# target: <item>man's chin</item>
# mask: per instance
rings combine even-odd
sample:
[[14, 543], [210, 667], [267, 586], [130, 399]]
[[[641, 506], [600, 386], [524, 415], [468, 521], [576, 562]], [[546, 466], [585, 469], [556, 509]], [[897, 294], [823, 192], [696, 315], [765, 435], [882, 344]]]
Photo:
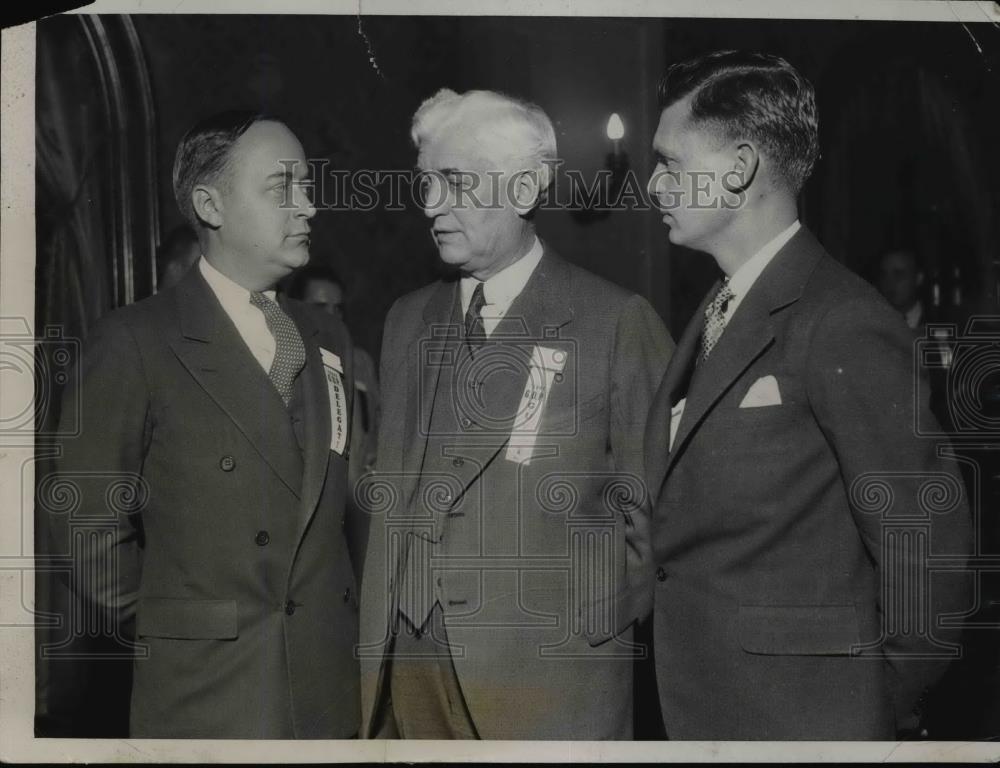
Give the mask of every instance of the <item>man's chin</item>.
[[670, 243], [681, 246], [685, 245], [685, 239], [682, 232], [674, 224], [667, 224], [668, 229], [667, 236]]
[[285, 263], [288, 267], [290, 271], [303, 267], [309, 262], [310, 256], [308, 244], [301, 244], [303, 245], [289, 251], [286, 255]]
[[440, 258], [446, 264], [451, 266], [460, 267], [468, 262], [469, 258], [469, 254], [465, 250], [452, 247], [445, 245], [438, 248]]

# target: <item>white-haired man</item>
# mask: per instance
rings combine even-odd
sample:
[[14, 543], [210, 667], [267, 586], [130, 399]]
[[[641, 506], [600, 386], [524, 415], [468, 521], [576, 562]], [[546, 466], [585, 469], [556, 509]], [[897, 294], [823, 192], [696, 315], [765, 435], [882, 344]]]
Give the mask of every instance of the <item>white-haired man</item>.
[[370, 737], [524, 739], [630, 738], [632, 734], [632, 623], [650, 609], [649, 528], [643, 510], [641, 437], [649, 408], [674, 344], [656, 313], [644, 299], [565, 262], [536, 237], [533, 215], [549, 183], [557, 146], [551, 122], [540, 108], [497, 93], [441, 91], [419, 107], [411, 131], [425, 178], [423, 205], [443, 261], [456, 268], [455, 275], [400, 298], [389, 312], [384, 331], [380, 374], [385, 388], [378, 471], [358, 492], [373, 513], [362, 600], [363, 734]]

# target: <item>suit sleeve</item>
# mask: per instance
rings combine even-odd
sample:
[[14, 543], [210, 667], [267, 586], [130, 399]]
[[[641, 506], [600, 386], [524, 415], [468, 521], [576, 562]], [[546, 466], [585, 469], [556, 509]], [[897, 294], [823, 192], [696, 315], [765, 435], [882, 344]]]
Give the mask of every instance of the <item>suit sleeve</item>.
[[[915, 581], [906, 575], [926, 573], [907, 537], [887, 535], [886, 522], [901, 518], [929, 524], [928, 554], [967, 557], [972, 547], [971, 519], [961, 476], [954, 464], [938, 457], [939, 440], [918, 436], [915, 431], [917, 408], [922, 424], [931, 419], [926, 396], [917, 401], [915, 392], [927, 393], [927, 387], [915, 387], [912, 338], [901, 319], [888, 307], [869, 299], [845, 302], [828, 311], [816, 327], [810, 352], [807, 387], [811, 407], [836, 457], [853, 517], [882, 585], [879, 609], [884, 636], [883, 655], [887, 664], [898, 728], [915, 728], [922, 694], [942, 674], [947, 663], [914, 657], [928, 650], [928, 641], [917, 632], [898, 631], [898, 627], [926, 627], [935, 639], [949, 644], [959, 641], [960, 630], [935, 625], [941, 614], [966, 610], [971, 605], [964, 575], [951, 573], [925, 579], [931, 590], [931, 601], [922, 605], [913, 602]], [[929, 479], [939, 494], [936, 501], [916, 490]], [[920, 615], [895, 615], [903, 610], [915, 611]]]
[[644, 474], [643, 440], [650, 409], [674, 349], [674, 343], [657, 313], [645, 299], [635, 294], [628, 300], [618, 320], [611, 366], [611, 394], [610, 441], [615, 471], [624, 475], [628, 484], [638, 489], [640, 497], [627, 505], [628, 512], [625, 516], [626, 574], [624, 589], [619, 592], [617, 631], [646, 615], [652, 610], [653, 560], [651, 545], [649, 489], [645, 489]]
[[101, 320], [85, 340], [78, 373], [64, 392], [62, 415], [63, 425], [80, 424], [79, 435], [62, 440], [62, 455], [57, 461], [57, 476], [64, 489], [78, 496], [76, 508], [53, 523], [68, 525], [68, 539], [72, 562], [71, 587], [76, 594], [98, 608], [116, 626], [133, 619], [140, 575], [141, 508], [149, 496], [141, 473], [150, 430], [147, 386], [138, 344], [117, 312]]

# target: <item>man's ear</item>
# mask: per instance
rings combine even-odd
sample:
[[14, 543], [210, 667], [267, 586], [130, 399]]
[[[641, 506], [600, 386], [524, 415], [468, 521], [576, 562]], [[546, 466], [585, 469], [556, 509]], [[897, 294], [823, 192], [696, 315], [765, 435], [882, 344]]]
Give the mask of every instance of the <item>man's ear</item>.
[[222, 196], [216, 187], [209, 185], [198, 185], [192, 191], [192, 205], [198, 218], [213, 228], [220, 228], [223, 222], [223, 209]]
[[732, 169], [728, 172], [722, 180], [724, 188], [730, 192], [742, 192], [749, 188], [756, 176], [759, 167], [760, 159], [756, 146], [752, 142], [742, 141], [735, 147], [735, 157]]
[[526, 215], [537, 206], [540, 201], [541, 193], [540, 174], [538, 170], [523, 170], [515, 173], [508, 182], [509, 198], [519, 215]]

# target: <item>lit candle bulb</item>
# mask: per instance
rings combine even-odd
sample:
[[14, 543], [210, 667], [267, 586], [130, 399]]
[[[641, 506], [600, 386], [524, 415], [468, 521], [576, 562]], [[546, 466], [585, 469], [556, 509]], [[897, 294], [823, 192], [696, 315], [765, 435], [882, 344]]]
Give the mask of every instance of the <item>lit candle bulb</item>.
[[614, 154], [617, 158], [620, 154], [620, 140], [624, 137], [625, 131], [624, 123], [618, 113], [612, 113], [608, 120], [606, 131], [608, 138], [612, 140], [613, 145]]

